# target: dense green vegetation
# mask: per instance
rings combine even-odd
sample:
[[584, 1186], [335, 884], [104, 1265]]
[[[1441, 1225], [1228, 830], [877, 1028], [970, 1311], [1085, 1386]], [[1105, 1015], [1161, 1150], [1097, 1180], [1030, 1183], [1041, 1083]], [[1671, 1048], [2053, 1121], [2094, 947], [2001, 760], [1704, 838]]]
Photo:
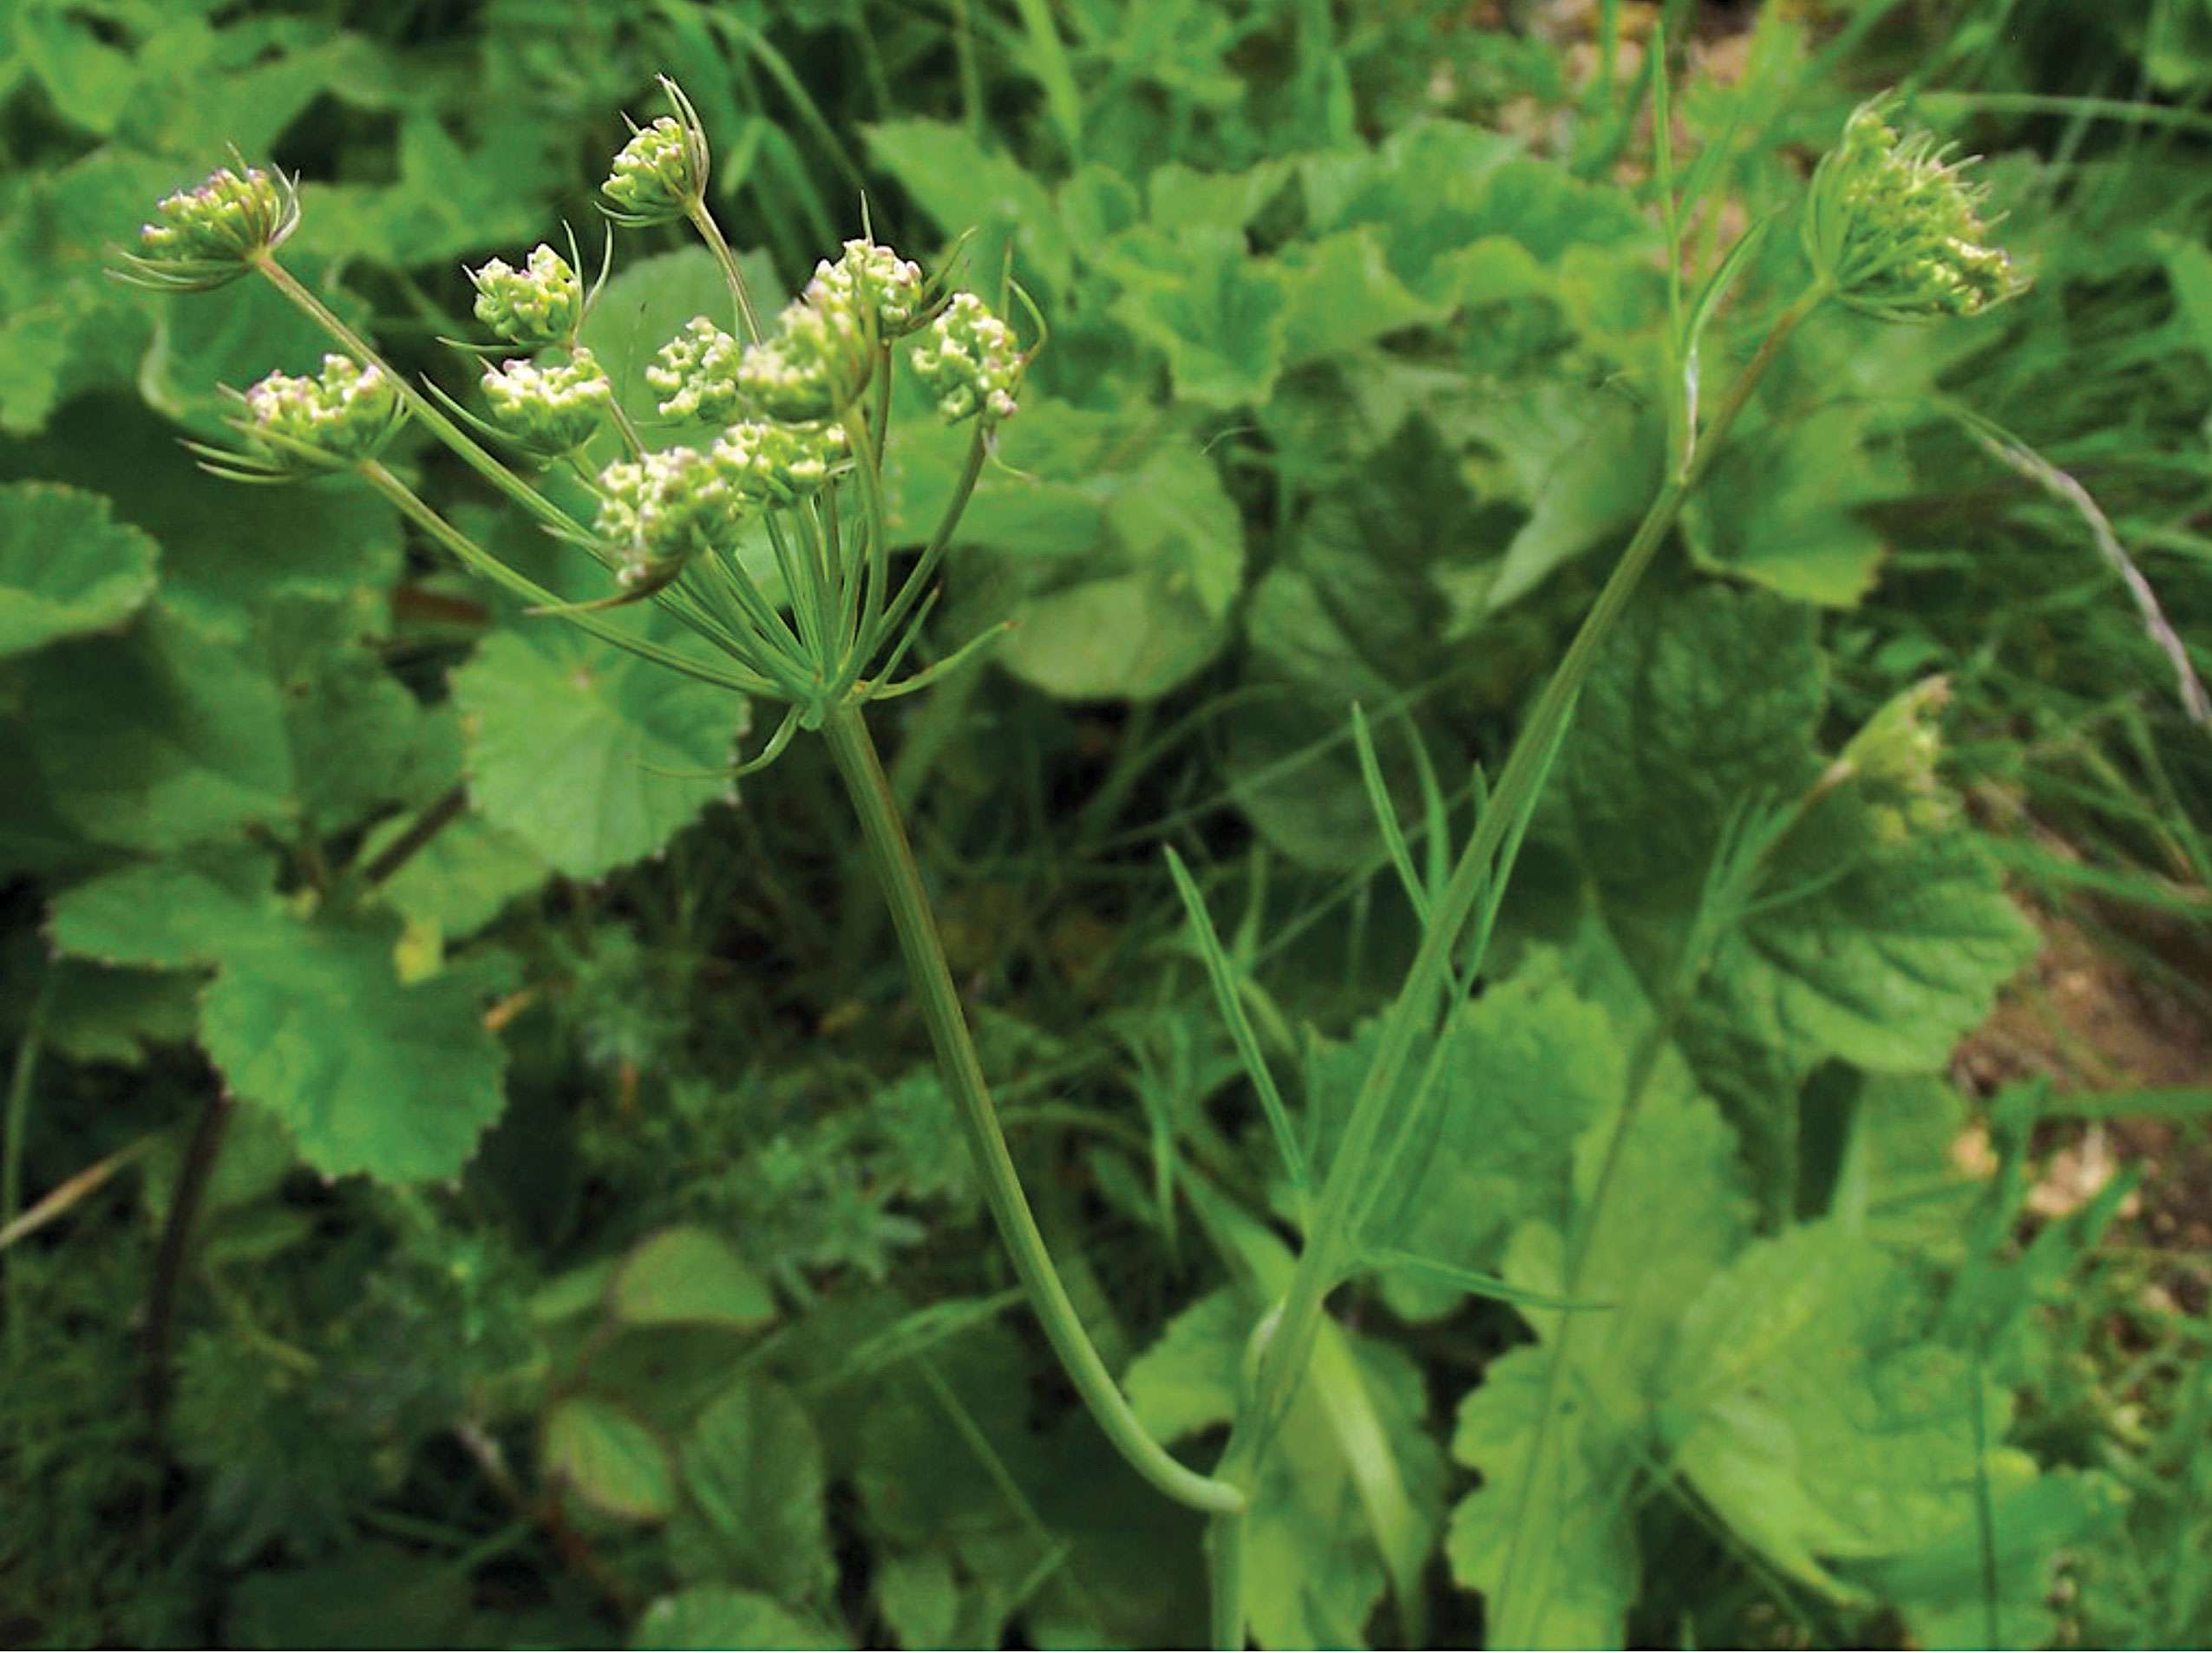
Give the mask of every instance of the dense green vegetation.
[[[2193, 0], [1865, 0], [1744, 5], [1291, 0], [489, 0], [475, 7], [19, 0], [0, 22], [0, 1638], [12, 1644], [516, 1646], [2203, 1645], [2212, 1642], [2211, 1000], [2203, 981], [2212, 824], [2212, 12]], [[542, 466], [496, 422], [543, 385], [485, 365], [531, 353], [609, 382]], [[661, 348], [698, 316], [744, 334], [736, 287], [786, 356], [734, 391]], [[259, 195], [184, 258], [161, 199], [229, 163]], [[497, 274], [567, 225], [591, 298], [580, 324]], [[808, 358], [782, 304], [864, 232], [928, 273], [850, 253], [800, 317], [864, 319]], [[689, 150], [604, 193], [610, 159], [672, 106]], [[724, 480], [768, 492], [715, 517], [696, 451], [766, 408]], [[1955, 177], [1883, 147], [1886, 121], [1986, 157]]]

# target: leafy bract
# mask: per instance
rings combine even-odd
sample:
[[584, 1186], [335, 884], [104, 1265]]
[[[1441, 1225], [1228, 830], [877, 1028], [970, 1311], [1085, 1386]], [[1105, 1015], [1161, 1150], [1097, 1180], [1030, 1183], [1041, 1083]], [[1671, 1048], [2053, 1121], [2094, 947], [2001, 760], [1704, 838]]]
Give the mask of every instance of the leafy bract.
[[154, 591], [158, 547], [148, 535], [115, 519], [106, 499], [63, 486], [29, 483], [0, 487], [0, 657], [29, 651], [54, 641], [121, 628]]
[[657, 851], [713, 800], [732, 793], [730, 781], [695, 773], [731, 764], [733, 744], [749, 725], [743, 700], [642, 660], [569, 627], [541, 623], [494, 634], [452, 678], [454, 696], [464, 715], [471, 800], [491, 824], [512, 834], [553, 866], [573, 876], [595, 877]]

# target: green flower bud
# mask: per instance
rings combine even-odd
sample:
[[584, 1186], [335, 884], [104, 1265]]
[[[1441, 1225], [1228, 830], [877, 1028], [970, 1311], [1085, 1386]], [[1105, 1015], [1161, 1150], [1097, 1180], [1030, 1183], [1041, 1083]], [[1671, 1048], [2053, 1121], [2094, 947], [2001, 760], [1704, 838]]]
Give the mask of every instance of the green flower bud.
[[579, 278], [566, 258], [542, 242], [527, 257], [525, 269], [519, 271], [496, 257], [478, 269], [467, 271], [477, 291], [474, 314], [491, 330], [509, 342], [533, 350], [572, 342], [583, 320], [586, 300]]
[[1981, 215], [1987, 188], [1965, 181], [1965, 166], [1926, 132], [1901, 136], [1884, 119], [1891, 101], [1881, 98], [1862, 106], [1848, 119], [1842, 140], [1816, 170], [1802, 232], [1808, 258], [1842, 302], [1863, 312], [1889, 320], [1926, 320], [1976, 314], [2024, 291], [2027, 283], [2004, 252], [1988, 241], [1989, 226]]
[[734, 418], [743, 410], [736, 376], [742, 351], [736, 340], [706, 317], [698, 316], [687, 323], [682, 333], [662, 346], [644, 376], [651, 387], [665, 396], [657, 405], [661, 416], [672, 419], [702, 419], [720, 422]]
[[267, 457], [272, 469], [342, 468], [373, 455], [398, 428], [404, 410], [391, 380], [376, 366], [362, 367], [348, 356], [332, 353], [324, 356], [319, 378], [272, 373], [246, 391], [245, 433]]
[[988, 425], [1012, 416], [1018, 408], [1014, 395], [1025, 362], [1011, 329], [996, 317], [972, 292], [958, 292], [930, 327], [926, 342], [913, 351], [912, 363], [946, 419], [956, 422], [974, 415]]
[[736, 371], [738, 393], [745, 405], [772, 418], [803, 423], [834, 417], [866, 387], [871, 367], [867, 336], [851, 304], [837, 302], [818, 304], [802, 297], [785, 306], [772, 336], [745, 350]]
[[765, 506], [784, 505], [817, 492], [826, 485], [847, 452], [846, 432], [837, 424], [797, 425], [746, 421], [730, 427], [710, 449], [710, 457], [743, 496]]
[[240, 158], [234, 167], [219, 168], [197, 187], [172, 193], [157, 203], [154, 219], [141, 226], [138, 252], [123, 254], [122, 278], [141, 285], [177, 291], [206, 291], [245, 274], [252, 259], [278, 246], [297, 227], [299, 214], [296, 186], [280, 173], [247, 167]]
[[921, 325], [926, 308], [926, 288], [920, 267], [888, 248], [862, 238], [846, 241], [840, 259], [821, 261], [802, 297], [819, 309], [845, 308], [858, 317], [871, 317], [880, 337], [893, 339]]
[[596, 432], [613, 405], [612, 383], [590, 350], [579, 347], [564, 362], [542, 369], [527, 361], [510, 360], [485, 371], [481, 383], [495, 424], [520, 447], [549, 458], [565, 454], [583, 445]]
[[663, 75], [658, 80], [676, 110], [674, 116], [661, 115], [643, 129], [633, 127], [632, 138], [612, 160], [609, 175], [601, 186], [603, 212], [615, 222], [640, 227], [686, 218], [703, 206], [709, 179], [710, 154], [695, 107], [672, 80]]
[[1938, 773], [1943, 747], [1939, 716], [1951, 696], [1947, 679], [1938, 675], [1903, 690], [1887, 702], [1847, 743], [1822, 780], [1823, 790], [1851, 781], [1864, 788], [1879, 837], [1892, 840], [1940, 826], [1950, 819], [1953, 808]]
[[640, 460], [616, 461], [603, 471], [599, 480], [601, 500], [596, 524], [599, 535], [622, 555], [617, 576], [625, 585], [637, 585], [680, 567], [695, 554], [733, 546], [749, 510], [729, 469], [696, 449], [678, 448], [646, 454]]

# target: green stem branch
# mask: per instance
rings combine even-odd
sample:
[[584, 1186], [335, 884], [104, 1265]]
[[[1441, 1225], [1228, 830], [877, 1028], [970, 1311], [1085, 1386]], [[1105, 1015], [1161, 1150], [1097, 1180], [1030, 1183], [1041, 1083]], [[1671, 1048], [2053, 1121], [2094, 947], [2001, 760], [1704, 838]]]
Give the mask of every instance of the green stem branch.
[[956, 1107], [986, 1202], [1018, 1277], [1063, 1369], [1100, 1428], [1139, 1474], [1166, 1495], [1192, 1508], [1217, 1516], [1242, 1510], [1246, 1498], [1237, 1488], [1196, 1473], [1171, 1456], [1139, 1421], [1086, 1333], [1057, 1271], [1022, 1186], [995, 1112], [906, 832], [861, 709], [848, 703], [831, 713], [823, 728], [833, 758], [849, 795], [893, 918], [912, 984]]
[[[1528, 807], [1595, 660], [1711, 460], [1788, 338], [1826, 295], [1816, 287], [1781, 314], [1720, 406], [1705, 435], [1661, 487], [1516, 738], [1493, 795], [1436, 906], [1402, 990], [1384, 1019], [1376, 1049], [1317, 1199], [1306, 1244], [1260, 1362], [1248, 1403], [1240, 1410], [1216, 1477], [1248, 1491], [1304, 1380], [1327, 1297], [1344, 1277], [1357, 1251], [1356, 1217], [1418, 1039], [1430, 1025], [1452, 974], [1459, 938], [1490, 884], [1499, 853]], [[1216, 1571], [1214, 1627], [1221, 1647], [1243, 1647], [1243, 1606]], [[1216, 1559], [1237, 1554], [1237, 1543], [1217, 1530], [1213, 1544]], [[1470, 975], [1482, 961], [1465, 963]]]
[[481, 446], [394, 368], [271, 254], [264, 252], [252, 261], [259, 272], [291, 302], [314, 320], [364, 366], [374, 366], [383, 372], [413, 415], [468, 466], [540, 521], [569, 537], [582, 533], [580, 525]]

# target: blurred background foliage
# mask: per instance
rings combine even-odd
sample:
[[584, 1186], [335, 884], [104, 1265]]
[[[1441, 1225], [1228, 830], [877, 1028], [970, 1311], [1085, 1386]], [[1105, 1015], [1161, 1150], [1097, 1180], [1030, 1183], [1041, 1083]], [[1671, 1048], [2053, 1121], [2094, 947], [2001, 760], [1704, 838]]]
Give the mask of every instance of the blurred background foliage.
[[[2212, 1638], [2205, 987], [2212, 748], [2124, 572], [2153, 588], [2198, 670], [2212, 664], [2212, 10], [2197, 0], [10, 0], [0, 9], [0, 1021], [15, 1051], [3, 1127], [0, 1637], [13, 1643], [239, 1646], [1181, 1644], [1204, 1619], [1195, 1523], [1121, 1467], [1050, 1377], [983, 1223], [888, 938], [818, 759], [744, 784], [654, 775], [712, 767], [746, 709], [523, 619], [411, 542], [365, 490], [220, 487], [193, 468], [223, 386], [312, 365], [324, 343], [272, 292], [158, 300], [108, 280], [105, 250], [235, 146], [298, 172], [295, 268], [402, 365], [455, 382], [464, 261], [599, 231], [592, 193], [653, 75], [678, 77], [718, 159], [716, 211], [767, 289], [795, 290], [864, 204], [879, 236], [989, 284], [1010, 265], [1053, 328], [978, 494], [931, 646], [1019, 623], [991, 657], [900, 705], [895, 781], [972, 990], [989, 1065], [1053, 1242], [1109, 1359], [1162, 1432], [1201, 1441], [1224, 1419], [1279, 1190], [1156, 847], [1174, 843], [1199, 873], [1322, 1145], [1417, 933], [1364, 787], [1347, 720], [1356, 702], [1381, 730], [1385, 784], [1416, 817], [1461, 821], [1662, 464], [1662, 413], [1649, 392], [1666, 310], [1648, 121], [1656, 28], [1671, 41], [1685, 151], [1712, 171], [1691, 243], [1702, 267], [1750, 224], [1788, 217], [1809, 166], [1872, 88], [1988, 155], [2006, 237], [2038, 285], [1991, 317], [1939, 333], [1827, 318], [1805, 330], [1685, 527], [1633, 657], [1541, 820], [1499, 936], [1508, 978], [1448, 1036], [1468, 1096], [1519, 1087], [1557, 1100], [1410, 1178], [1404, 1246], [1540, 1280], [1547, 1215], [1660, 987], [1652, 892], [1695, 875], [1721, 812], [1835, 749], [1886, 700], [1936, 671], [1974, 866], [1998, 866], [2041, 933], [2036, 961], [1993, 1013], [1991, 990], [2034, 950], [1968, 885], [1937, 955], [1836, 909], [1895, 969], [1952, 996], [1903, 1024], [1772, 990], [1796, 1042], [1739, 1057], [1749, 974], [1683, 1042], [1638, 1186], [1697, 1268], [1614, 1276], [1638, 1317], [1587, 1379], [1638, 1420], [1587, 1501], [1524, 1518], [1563, 1539], [1554, 1634], [1643, 1643], [2202, 1645]], [[1355, 1295], [1337, 1378], [1372, 1410], [1403, 1504], [1396, 1526], [1332, 1448], [1287, 1454], [1257, 1569], [1267, 1643], [1475, 1644], [1534, 1313], [1379, 1270]], [[624, 393], [719, 278], [671, 231], [623, 236], [595, 329]], [[1803, 1478], [1765, 1480], [1698, 1421], [1725, 1409], [1731, 1326], [1776, 1371], [1759, 1401], [1806, 1458]], [[893, 456], [894, 521], [933, 521], [959, 438], [915, 428]], [[403, 454], [422, 487], [520, 557], [553, 565], [427, 446]], [[1788, 286], [1795, 231], [1771, 234], [1712, 348], [1733, 356]], [[1876, 1450], [1899, 1397], [1972, 1395], [1974, 1442], [1947, 1423]], [[1731, 769], [1653, 661], [1695, 661], [1700, 705], [1765, 755]], [[1744, 1320], [1797, 1290], [1810, 1330]]]

